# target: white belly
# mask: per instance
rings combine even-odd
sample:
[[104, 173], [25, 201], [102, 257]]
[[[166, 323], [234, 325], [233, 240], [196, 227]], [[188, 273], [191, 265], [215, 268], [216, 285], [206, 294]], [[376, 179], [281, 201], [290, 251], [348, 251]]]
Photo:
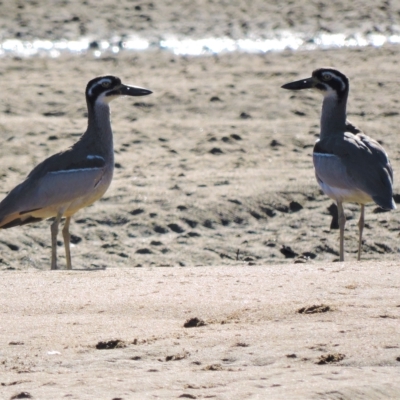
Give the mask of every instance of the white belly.
[[76, 213], [80, 209], [88, 206], [92, 204], [101, 198], [105, 193], [109, 187], [112, 179], [113, 171], [106, 171], [94, 188], [86, 195], [78, 198], [72, 202], [68, 207], [64, 214], [66, 216], [70, 216]]
[[345, 166], [339, 157], [331, 154], [313, 153], [313, 159], [316, 177], [319, 184], [324, 193], [334, 200], [342, 202], [353, 202], [361, 204], [365, 204], [374, 201], [369, 195], [358, 188], [356, 183], [348, 173]]
[[107, 190], [111, 182], [113, 174], [113, 168], [104, 169], [100, 168], [93, 168], [91, 169], [71, 170], [60, 172], [49, 173], [41, 180], [37, 190], [33, 195], [33, 204], [38, 204], [37, 208], [28, 214], [36, 218], [49, 218], [56, 215], [63, 209], [63, 216], [70, 216], [76, 213], [80, 209], [93, 203], [102, 197]]
[[330, 186], [317, 178], [319, 185], [325, 194], [335, 201], [344, 202], [350, 202], [354, 203], [365, 204], [374, 201], [371, 197], [364, 192], [360, 191], [356, 189], [349, 189], [341, 188]]

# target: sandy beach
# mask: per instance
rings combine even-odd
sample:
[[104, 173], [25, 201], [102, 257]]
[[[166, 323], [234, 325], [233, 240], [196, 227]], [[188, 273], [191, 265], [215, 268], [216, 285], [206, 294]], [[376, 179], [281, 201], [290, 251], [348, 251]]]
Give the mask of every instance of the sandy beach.
[[[113, 183], [104, 197], [92, 206], [80, 211], [71, 222], [73, 271], [50, 271], [50, 221], [0, 231], [0, 398], [71, 399], [347, 399], [400, 399], [399, 369], [400, 365], [400, 280], [398, 264], [400, 220], [398, 212], [383, 212], [374, 204], [367, 205], [362, 261], [357, 263], [359, 205], [346, 204], [345, 263], [338, 263], [338, 229], [331, 229], [332, 201], [318, 189], [312, 165], [312, 149], [319, 132], [320, 96], [307, 90], [297, 94], [280, 89], [281, 84], [310, 76], [313, 69], [332, 65], [350, 78], [348, 119], [385, 146], [393, 165], [395, 202], [399, 201], [400, 174], [398, 45], [379, 46], [247, 54], [236, 52], [196, 57], [179, 56], [161, 49], [94, 56], [93, 52], [79, 55], [64, 54], [59, 57], [3, 57], [0, 70], [3, 90], [0, 100], [0, 195], [2, 199], [41, 160], [72, 145], [87, 127], [84, 87], [91, 78], [109, 73], [120, 77], [123, 82], [152, 89], [151, 97], [118, 99], [111, 104], [116, 166]], [[56, 11], [49, 2], [3, 3], [0, 28], [1, 38], [74, 40], [84, 35], [95, 40], [134, 33], [155, 39], [168, 32], [195, 38], [227, 35], [234, 38], [275, 30], [346, 32], [358, 25], [360, 33], [394, 33], [400, 23], [400, 2], [378, 5], [372, 2], [302, 4], [234, 1], [227, 4], [212, 1], [151, 3], [98, 1], [62, 1]], [[66, 266], [61, 235], [58, 248], [60, 268]]]
[[[394, 262], [300, 264], [226, 267], [122, 268], [91, 272], [83, 271], [44, 271], [6, 272], [2, 274], [0, 303], [2, 312], [1, 348], [2, 370], [1, 385], [2, 399], [25, 391], [37, 399], [154, 399], [188, 398], [247, 399], [369, 399], [398, 398], [400, 390], [398, 378], [399, 358], [399, 270]], [[183, 327], [190, 320], [196, 320], [192, 327]]]

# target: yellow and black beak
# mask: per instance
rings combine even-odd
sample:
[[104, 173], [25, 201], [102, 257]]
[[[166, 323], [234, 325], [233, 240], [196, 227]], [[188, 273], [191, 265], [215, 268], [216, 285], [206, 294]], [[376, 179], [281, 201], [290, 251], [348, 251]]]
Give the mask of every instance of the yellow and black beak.
[[106, 94], [107, 97], [120, 96], [144, 96], [153, 93], [152, 91], [144, 88], [134, 86], [130, 86], [122, 84], [120, 86], [112, 90], [107, 93]]
[[298, 90], [314, 88], [316, 83], [314, 78], [310, 76], [310, 78], [300, 80], [292, 82], [286, 84], [281, 86], [281, 88], [291, 90]]
[[121, 95], [132, 96], [144, 96], [153, 93], [152, 91], [144, 88], [133, 86], [123, 85], [122, 83], [121, 87], [116, 90], [117, 94]]

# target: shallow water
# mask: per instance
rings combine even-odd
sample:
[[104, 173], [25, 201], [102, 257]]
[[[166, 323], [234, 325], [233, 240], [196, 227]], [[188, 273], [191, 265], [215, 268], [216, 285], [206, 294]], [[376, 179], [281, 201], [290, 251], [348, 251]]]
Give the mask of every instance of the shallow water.
[[11, 56], [25, 57], [36, 56], [50, 57], [54, 58], [66, 53], [79, 54], [92, 53], [96, 58], [104, 54], [116, 54], [122, 51], [129, 52], [145, 51], [155, 49], [163, 49], [177, 55], [188, 56], [213, 55], [230, 52], [257, 53], [265, 53], [274, 51], [293, 50], [309, 50], [351, 47], [358, 47], [371, 46], [378, 47], [388, 44], [400, 44], [400, 35], [394, 34], [390, 35], [380, 34], [366, 34], [354, 33], [349, 35], [343, 34], [318, 33], [311, 36], [306, 34], [283, 31], [281, 32], [272, 32], [264, 37], [249, 37], [238, 39], [234, 39], [226, 37], [215, 38], [211, 37], [198, 39], [188, 38], [180, 38], [170, 35], [158, 40], [151, 40], [137, 36], [115, 37], [109, 40], [92, 40], [85, 38], [73, 41], [62, 40], [56, 41], [37, 39], [30, 41], [25, 41], [17, 39], [6, 39], [0, 45], [0, 56], [4, 57]]

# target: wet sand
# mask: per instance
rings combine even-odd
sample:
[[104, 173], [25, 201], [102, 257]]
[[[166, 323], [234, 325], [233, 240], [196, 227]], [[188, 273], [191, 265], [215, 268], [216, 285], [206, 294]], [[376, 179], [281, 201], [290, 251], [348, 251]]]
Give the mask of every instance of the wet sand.
[[[332, 201], [320, 192], [314, 177], [311, 154], [318, 132], [321, 99], [315, 92], [290, 93], [279, 88], [283, 83], [309, 76], [314, 68], [329, 65], [338, 68], [350, 78], [349, 120], [382, 143], [390, 155], [395, 173], [395, 194], [399, 187], [398, 94], [398, 46], [376, 48], [342, 49], [253, 55], [236, 53], [204, 57], [179, 57], [165, 51], [127, 52], [95, 58], [91, 55], [52, 58], [2, 58], [2, 94], [0, 102], [0, 166], [1, 198], [24, 177], [40, 160], [71, 145], [86, 128], [84, 89], [88, 80], [104, 73], [116, 74], [125, 82], [149, 88], [155, 92], [145, 99], [118, 99], [111, 104], [117, 167], [112, 185], [102, 200], [77, 214], [71, 225], [73, 271], [50, 271], [50, 224], [46, 222], [0, 232], [1, 307], [0, 397], [7, 399], [24, 391], [37, 399], [72, 398], [80, 399], [209, 398], [225, 399], [266, 398], [367, 399], [400, 397], [397, 375], [400, 364], [398, 242], [399, 212], [380, 213], [374, 204], [367, 206], [362, 262], [356, 264], [359, 206], [346, 205], [345, 264], [333, 262], [338, 259], [338, 230], [330, 229]], [[9, 21], [18, 21], [22, 37], [43, 37], [46, 28], [50, 38], [75, 37], [80, 32], [67, 28], [84, 19], [90, 3], [77, 12], [76, 4], [66, 1], [59, 14], [31, 4], [20, 12], [28, 33], [14, 8], [1, 18], [2, 33], [14, 32]], [[217, 36], [224, 21], [238, 27], [246, 14], [249, 23], [261, 22], [262, 4], [247, 9], [238, 1], [228, 11], [204, 5], [195, 25], [200, 37], [214, 16], [220, 22], [207, 31]], [[288, 15], [297, 15], [294, 28], [302, 29], [307, 11], [314, 26], [322, 21], [327, 28], [338, 9], [328, 5], [319, 13], [289, 5], [275, 11], [270, 5], [268, 22], [284, 29]], [[150, 10], [151, 21], [141, 31], [157, 34], [166, 29], [159, 20], [183, 34], [192, 20], [172, 4]], [[343, 10], [343, 29], [358, 22], [363, 33], [378, 28], [386, 32], [396, 21], [395, 9], [390, 27], [385, 25], [388, 10], [379, 10], [370, 5], [368, 18], [349, 6]], [[114, 20], [106, 20], [112, 3], [102, 2], [93, 21], [85, 27], [96, 38], [95, 23], [112, 33], [112, 21], [130, 26], [122, 13], [123, 7], [149, 9], [150, 5], [122, 3]], [[204, 326], [184, 328], [184, 322], [194, 317], [204, 321]], [[61, 240], [58, 257], [61, 268], [66, 264]], [[79, 20], [61, 24], [79, 14]]]

